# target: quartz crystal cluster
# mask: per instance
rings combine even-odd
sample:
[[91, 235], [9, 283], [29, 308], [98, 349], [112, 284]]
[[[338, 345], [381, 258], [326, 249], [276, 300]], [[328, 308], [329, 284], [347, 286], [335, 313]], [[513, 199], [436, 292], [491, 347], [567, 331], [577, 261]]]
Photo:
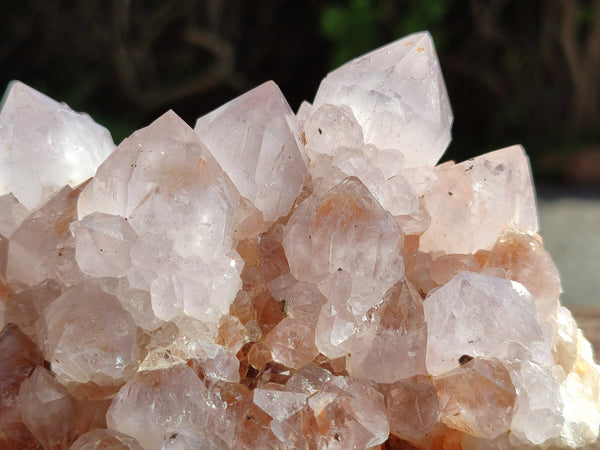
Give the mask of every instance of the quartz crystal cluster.
[[458, 164], [438, 162], [450, 140], [452, 114], [432, 39], [425, 33], [410, 36], [354, 60], [326, 76], [311, 105], [305, 101], [295, 115], [275, 83], [265, 83], [197, 120], [193, 130], [171, 110], [115, 147], [107, 131], [92, 120], [16, 81], [7, 88], [0, 116], [0, 448], [145, 449], [385, 449], [479, 449], [576, 448], [596, 441], [600, 422], [600, 368], [594, 363], [592, 350], [568, 310], [559, 305], [561, 287], [557, 271], [539, 236], [534, 191], [527, 157], [520, 146], [501, 149]]

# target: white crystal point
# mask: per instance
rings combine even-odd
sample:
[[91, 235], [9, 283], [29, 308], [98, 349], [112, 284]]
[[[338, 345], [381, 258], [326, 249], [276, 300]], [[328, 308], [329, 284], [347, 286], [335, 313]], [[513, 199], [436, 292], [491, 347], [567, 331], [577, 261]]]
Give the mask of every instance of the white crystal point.
[[563, 415], [564, 405], [560, 395], [560, 382], [564, 375], [557, 366], [545, 366], [530, 360], [512, 365], [511, 377], [519, 395], [517, 397], [511, 425], [511, 441], [517, 444], [541, 445], [552, 439], [555, 440], [559, 438], [565, 421]]
[[424, 300], [424, 312], [427, 329], [426, 367], [430, 374], [436, 376], [457, 368], [460, 364], [459, 359], [464, 355], [487, 358], [496, 358], [502, 361], [511, 361], [520, 357], [519, 348], [530, 348], [535, 345], [540, 346], [544, 345], [544, 337], [532, 297], [520, 283], [470, 272], [462, 272]]
[[331, 72], [321, 83], [314, 100], [312, 110], [316, 111], [322, 104], [345, 105], [350, 107], [364, 131], [365, 143], [371, 143], [382, 149], [394, 149], [405, 158], [405, 167], [434, 166], [444, 152], [451, 138], [450, 131], [453, 118], [448, 97], [431, 37], [427, 32], [408, 36], [356, 59]]
[[43, 204], [55, 193], [65, 185], [76, 186], [94, 175], [97, 168], [115, 148], [109, 132], [103, 127], [94, 122], [87, 114], [79, 114], [70, 109], [67, 105], [59, 103], [22, 83], [15, 81], [9, 85], [0, 110], [0, 195], [12, 193], [30, 212]]
[[522, 147], [517, 145], [488, 153], [455, 165], [448, 163], [436, 167], [434, 171], [438, 178], [437, 184], [424, 194], [424, 200], [432, 219], [430, 226], [420, 238], [420, 250], [425, 252], [434, 251], [443, 251], [447, 253], [474, 253], [480, 249], [491, 249], [503, 231], [510, 228], [534, 232], [538, 231], [538, 219], [529, 161]]
[[269, 81], [233, 100], [197, 120], [195, 130], [243, 196], [252, 202], [257, 209], [261, 211], [266, 222], [273, 222], [279, 218], [288, 214], [301, 189], [308, 172], [300, 138], [300, 129], [294, 114], [278, 87], [273, 81]]

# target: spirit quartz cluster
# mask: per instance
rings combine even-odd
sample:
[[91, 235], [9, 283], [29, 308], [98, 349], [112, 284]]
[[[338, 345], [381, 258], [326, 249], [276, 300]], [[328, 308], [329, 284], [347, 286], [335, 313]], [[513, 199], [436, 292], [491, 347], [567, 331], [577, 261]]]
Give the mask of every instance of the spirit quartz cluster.
[[575, 448], [597, 440], [600, 421], [600, 373], [591, 349], [568, 310], [558, 304], [562, 287], [555, 267], [539, 236], [534, 192], [527, 157], [519, 145], [502, 149], [459, 163], [437, 163], [449, 142], [452, 114], [432, 40], [427, 33], [412, 35], [354, 60], [326, 76], [311, 104], [304, 102], [295, 115], [274, 82], [265, 83], [197, 120], [193, 130], [171, 110], [115, 147], [106, 129], [17, 81], [9, 86], [0, 115], [0, 448], [141, 449], [356, 449], [377, 448], [482, 449]]

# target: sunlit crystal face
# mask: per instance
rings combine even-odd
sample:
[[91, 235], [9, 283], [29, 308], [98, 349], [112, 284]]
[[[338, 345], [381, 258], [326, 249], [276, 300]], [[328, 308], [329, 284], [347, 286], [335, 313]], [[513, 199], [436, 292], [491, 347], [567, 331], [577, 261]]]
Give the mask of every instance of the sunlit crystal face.
[[569, 311], [558, 304], [561, 287], [557, 271], [540, 238], [529, 162], [521, 146], [508, 147], [459, 163], [437, 164], [450, 139], [451, 111], [431, 36], [422, 33], [409, 36], [345, 64], [324, 78], [312, 104], [305, 101], [295, 116], [274, 81], [267, 82], [198, 119], [193, 130], [171, 110], [114, 148], [107, 132], [93, 121], [17, 82], [10, 86], [0, 113], [0, 339], [0, 448], [10, 448], [272, 448], [560, 448], [585, 446], [597, 439], [600, 421], [600, 369]]

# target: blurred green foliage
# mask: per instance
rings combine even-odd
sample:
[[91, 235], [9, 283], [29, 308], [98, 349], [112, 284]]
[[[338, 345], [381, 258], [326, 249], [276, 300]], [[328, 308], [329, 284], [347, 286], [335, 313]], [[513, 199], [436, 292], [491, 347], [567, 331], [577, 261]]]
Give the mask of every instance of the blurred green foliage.
[[326, 6], [323, 10], [320, 17], [320, 25], [324, 35], [332, 44], [332, 51], [328, 62], [331, 70], [356, 57], [378, 46], [382, 40], [379, 24], [380, 24], [382, 11], [372, 0], [350, 0], [344, 4], [334, 4]]

